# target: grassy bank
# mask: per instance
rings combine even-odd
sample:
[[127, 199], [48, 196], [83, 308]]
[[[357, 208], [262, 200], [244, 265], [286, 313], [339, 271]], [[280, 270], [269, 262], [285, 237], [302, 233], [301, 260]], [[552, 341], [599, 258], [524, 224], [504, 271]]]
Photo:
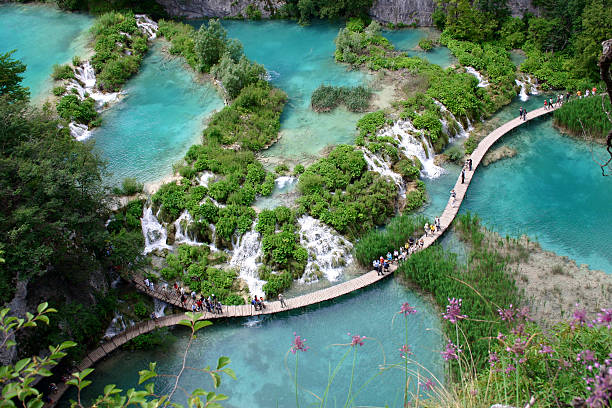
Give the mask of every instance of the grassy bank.
[[612, 126], [612, 125], [606, 113], [612, 111], [612, 105], [607, 97], [602, 98], [593, 96], [591, 97], [571, 100], [563, 105], [553, 113], [554, 124], [570, 134], [594, 139], [603, 143]]

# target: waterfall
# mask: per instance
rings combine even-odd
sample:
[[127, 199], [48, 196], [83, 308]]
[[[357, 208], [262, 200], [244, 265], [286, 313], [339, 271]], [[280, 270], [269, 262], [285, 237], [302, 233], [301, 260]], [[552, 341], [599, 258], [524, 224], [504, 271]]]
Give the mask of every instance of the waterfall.
[[166, 230], [153, 213], [151, 207], [146, 207], [143, 211], [143, 216], [141, 219], [142, 230], [145, 238], [145, 244], [144, 253], [145, 255], [152, 252], [157, 249], [170, 249], [170, 247], [166, 244], [167, 234]]
[[153, 298], [154, 302], [154, 313], [157, 318], [165, 316], [165, 309], [168, 305], [166, 303], [156, 298]]
[[229, 263], [232, 266], [238, 267], [239, 271], [239, 277], [245, 281], [249, 289], [251, 295], [263, 296], [263, 286], [266, 281], [259, 279], [258, 270], [261, 263], [259, 260], [263, 253], [261, 245], [261, 235], [256, 231], [252, 230], [245, 233], [240, 240], [240, 244], [234, 247], [234, 252]]
[[490, 83], [477, 71], [472, 67], [468, 66], [465, 67], [466, 72], [474, 76], [478, 79], [478, 87], [486, 87], [490, 85]]
[[199, 185], [202, 186], [208, 187], [209, 184], [211, 179], [212, 179], [216, 176], [211, 172], [207, 171], [204, 171], [201, 175], [198, 181]]
[[[470, 123], [468, 117], [468, 129], [466, 130], [463, 125], [461, 121], [457, 119], [451, 111], [447, 109], [445, 105], [438, 101], [434, 99], [434, 103], [439, 107], [442, 112], [450, 116], [451, 120], [455, 122], [459, 128], [459, 133], [451, 139], [460, 138], [467, 138], [471, 129]], [[448, 125], [445, 118], [443, 118], [443, 129], [445, 124], [447, 129], [446, 134], [450, 136], [448, 132]]]
[[74, 74], [77, 80], [81, 82], [86, 88], [93, 88], [96, 84], [96, 77], [94, 69], [89, 61], [84, 61], [81, 66], [74, 67]]
[[135, 15], [137, 27], [151, 40], [154, 40], [157, 36], [158, 24], [152, 20], [146, 15], [142, 14], [137, 14]]
[[82, 141], [88, 139], [91, 135], [91, 131], [89, 130], [87, 125], [81, 124], [74, 122], [70, 122], [68, 126], [70, 131], [71, 136], [72, 136], [78, 141]]
[[537, 86], [534, 82], [533, 78], [529, 75], [523, 73], [519, 74], [519, 78], [515, 79], [515, 83], [521, 88], [519, 94], [521, 101], [526, 101], [529, 99], [529, 95], [535, 95], [539, 94]]
[[515, 82], [520, 88], [519, 96], [521, 101], [526, 101], [530, 98], [527, 92], [527, 83], [522, 81], [518, 79], [515, 79]]
[[428, 178], [437, 178], [446, 171], [442, 168], [434, 164], [435, 153], [432, 146], [424, 135], [412, 125], [411, 121], [405, 120], [398, 120], [391, 126], [387, 126], [379, 131], [378, 136], [388, 136], [398, 139], [400, 143], [399, 146], [407, 157], [415, 156], [421, 162], [422, 166], [421, 175]]
[[190, 213], [185, 209], [179, 217], [174, 223], [175, 229], [175, 244], [186, 244], [195, 246], [203, 244], [197, 241], [189, 236], [189, 232], [187, 231], [187, 227], [194, 221]]
[[106, 331], [105, 330], [104, 338], [111, 338], [125, 330], [127, 326], [125, 323], [123, 315], [117, 312], [115, 314]]
[[275, 183], [277, 188], [281, 189], [287, 186], [289, 186], [297, 182], [298, 178], [294, 176], [281, 176], [275, 179]]
[[307, 249], [309, 256], [302, 281], [310, 281], [317, 280], [319, 276], [324, 276], [328, 281], [332, 282], [336, 281], [341, 277], [344, 268], [352, 263], [353, 259], [351, 254], [352, 248], [352, 244], [331, 228], [325, 225], [318, 220], [310, 216], [303, 216], [298, 219], [298, 223], [300, 227], [300, 244]]
[[369, 170], [376, 172], [382, 175], [382, 176], [390, 178], [399, 188], [399, 194], [403, 197], [405, 197], [405, 183], [402, 176], [392, 170], [386, 161], [371, 153], [368, 149], [362, 149]]

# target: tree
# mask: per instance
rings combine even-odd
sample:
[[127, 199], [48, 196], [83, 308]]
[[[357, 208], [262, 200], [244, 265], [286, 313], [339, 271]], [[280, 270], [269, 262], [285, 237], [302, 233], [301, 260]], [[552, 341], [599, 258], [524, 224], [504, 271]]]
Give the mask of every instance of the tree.
[[26, 65], [20, 61], [12, 58], [12, 54], [16, 51], [14, 50], [0, 55], [0, 95], [6, 95], [9, 97], [4, 101], [11, 102], [26, 99], [29, 97], [29, 88], [21, 86], [22, 75], [26, 70]]
[[[606, 85], [608, 97], [612, 103], [612, 77], [610, 71], [612, 63], [612, 39], [602, 42], [602, 54], [599, 60], [599, 63], [601, 78]], [[602, 170], [602, 175], [607, 176], [606, 172], [606, 168], [608, 168], [612, 162], [612, 131], [611, 129], [606, 138], [606, 149], [610, 157], [607, 161], [603, 162], [600, 166]], [[612, 119], [609, 112], [606, 112], [609, 119], [612, 123]]]
[[199, 61], [199, 69], [203, 72], [209, 72], [213, 65], [217, 64], [221, 59], [227, 48], [227, 32], [222, 26], [218, 19], [211, 19], [207, 25], [203, 24], [195, 34], [195, 51]]

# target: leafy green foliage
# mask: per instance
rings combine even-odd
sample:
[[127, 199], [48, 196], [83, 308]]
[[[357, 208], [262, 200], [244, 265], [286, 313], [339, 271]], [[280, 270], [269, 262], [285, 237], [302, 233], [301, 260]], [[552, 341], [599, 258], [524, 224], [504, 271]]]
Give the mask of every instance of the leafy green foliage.
[[313, 93], [311, 97], [311, 105], [313, 109], [318, 112], [325, 112], [330, 111], [340, 105], [345, 106], [349, 111], [356, 112], [364, 112], [369, 106], [369, 102], [373, 92], [363, 86], [349, 87], [339, 87], [320, 85]]
[[161, 208], [160, 218], [167, 222], [171, 222], [177, 219], [182, 211], [186, 208], [186, 203], [185, 194], [188, 187], [184, 185], [175, 183], [170, 183], [162, 186], [151, 198], [154, 208]]
[[54, 80], [61, 80], [74, 79], [75, 77], [74, 73], [72, 69], [69, 65], [59, 65], [55, 64], [54, 66], [53, 64], [53, 71], [51, 75]]
[[424, 51], [431, 51], [434, 47], [434, 41], [428, 38], [424, 38], [420, 40], [419, 39], [418, 46]]
[[423, 225], [428, 221], [424, 216], [401, 215], [393, 218], [383, 230], [373, 229], [363, 236], [354, 246], [355, 256], [357, 260], [361, 265], [366, 267], [370, 266], [373, 260], [386, 255], [387, 252], [392, 252], [404, 246], [410, 237], [418, 238], [422, 235]]
[[266, 72], [265, 68], [261, 65], [250, 61], [243, 55], [238, 61], [234, 61], [233, 57], [229, 53], [225, 53], [218, 63], [212, 67], [211, 74], [217, 79], [221, 81], [227, 94], [230, 99], [234, 99], [240, 94], [242, 89], [248, 86], [256, 83], [264, 79]]
[[234, 62], [238, 62], [243, 55], [243, 50], [242, 45], [238, 40], [227, 39], [227, 32], [222, 26], [218, 19], [210, 19], [207, 25], [203, 24], [195, 34], [194, 41], [194, 51], [198, 60], [198, 67], [201, 72], [209, 72], [213, 66], [217, 64], [226, 53]]
[[195, 31], [193, 26], [175, 21], [162, 19], [159, 22], [158, 34], [166, 38], [171, 42], [171, 46], [169, 49], [170, 54], [175, 55], [180, 55], [184, 57], [191, 68], [198, 69], [198, 57], [195, 51]]
[[99, 88], [106, 91], [118, 91], [127, 80], [138, 71], [142, 59], [148, 48], [146, 39], [137, 27], [135, 18], [131, 12], [121, 13], [113, 11], [102, 15], [98, 18], [91, 30], [95, 38], [94, 48], [95, 53], [91, 60], [92, 64], [96, 71]]
[[26, 69], [26, 66], [20, 61], [12, 58], [12, 54], [16, 51], [12, 51], [7, 53], [0, 53], [0, 96], [7, 96], [2, 99], [6, 102], [28, 99], [29, 95], [29, 88], [21, 86], [22, 76]]
[[355, 237], [376, 225], [382, 225], [393, 213], [397, 189], [394, 183], [386, 180], [376, 173], [367, 171], [366, 163], [362, 152], [351, 146], [340, 145], [336, 147], [327, 157], [319, 160], [310, 166], [306, 170], [300, 177], [298, 187], [303, 196], [298, 199], [299, 205], [312, 216], [319, 219], [344, 234]]
[[68, 121], [77, 121], [75, 122], [89, 125], [98, 118], [98, 114], [95, 108], [95, 102], [92, 98], [87, 98], [84, 100], [80, 100], [78, 96], [73, 94], [66, 95], [61, 98], [57, 106], [57, 111], [60, 116]]
[[289, 18], [298, 19], [300, 24], [306, 24], [313, 19], [328, 19], [335, 20], [339, 18], [361, 17], [354, 20], [369, 19], [369, 11], [373, 4], [373, 0], [288, 0], [280, 11], [281, 18]]
[[553, 113], [554, 123], [563, 129], [577, 135], [582, 135], [584, 131], [588, 137], [604, 140], [612, 126], [605, 112], [611, 112], [612, 107], [608, 98], [594, 97], [575, 99], [565, 103]]

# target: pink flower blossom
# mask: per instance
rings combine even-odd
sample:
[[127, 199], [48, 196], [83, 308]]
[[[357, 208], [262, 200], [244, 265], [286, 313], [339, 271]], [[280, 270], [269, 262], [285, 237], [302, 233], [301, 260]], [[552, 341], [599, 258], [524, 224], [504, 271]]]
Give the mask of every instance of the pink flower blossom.
[[425, 377], [426, 379], [427, 380], [423, 382], [419, 382], [419, 386], [424, 388], [429, 391], [433, 389], [435, 385], [433, 381], [429, 378]]
[[612, 308], [608, 308], [610, 309], [601, 309], [601, 313], [598, 313], [596, 320], [595, 318], [595, 323], [605, 326], [608, 328], [612, 328]]
[[403, 313], [406, 317], [406, 315], [415, 314], [417, 313], [417, 310], [408, 303], [406, 302], [402, 304], [400, 311], [400, 313]]
[[446, 311], [443, 315], [443, 318], [450, 321], [451, 323], [456, 324], [458, 320], [467, 318], [467, 316], [461, 314], [461, 309], [462, 299], [457, 299], [453, 298], [448, 300], [449, 304], [446, 307]]
[[499, 359], [496, 353], [494, 352], [489, 354], [489, 362], [491, 367], [494, 367], [499, 360]]
[[516, 368], [511, 364], [507, 366], [505, 370], [506, 374], [510, 374], [512, 372], [516, 370]]
[[294, 333], [294, 339], [292, 343], [291, 349], [290, 351], [295, 355], [298, 350], [304, 352], [308, 350], [309, 348], [310, 347], [305, 345], [306, 339], [301, 338], [301, 336], [296, 335], [295, 331]]
[[596, 361], [595, 356], [593, 352], [587, 349], [578, 354], [576, 360], [577, 361], [582, 361], [584, 365], [588, 363], [586, 362], [592, 362]]
[[404, 344], [400, 349], [399, 348], [401, 358], [405, 358], [408, 356], [413, 354], [413, 352], [411, 350], [410, 346]]
[[351, 336], [352, 340], [350, 345], [353, 347], [357, 345], [362, 346], [364, 345], [363, 341], [366, 337], [367, 336], [351, 335], [351, 333], [348, 333], [349, 336]]
[[554, 352], [554, 350], [550, 346], [542, 344], [541, 347], [541, 348], [538, 352], [538, 353], [543, 354], [553, 354]]
[[442, 355], [445, 361], [453, 360], [457, 360], [459, 359], [459, 355], [462, 351], [459, 347], [455, 345], [449, 340], [444, 351], [441, 352]]

